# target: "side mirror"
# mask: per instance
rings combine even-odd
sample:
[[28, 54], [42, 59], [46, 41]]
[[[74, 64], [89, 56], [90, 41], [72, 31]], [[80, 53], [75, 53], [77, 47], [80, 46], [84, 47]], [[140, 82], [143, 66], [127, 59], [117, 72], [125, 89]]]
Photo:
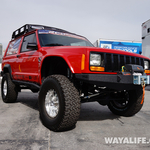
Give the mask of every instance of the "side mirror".
[[28, 43], [27, 45], [27, 49], [36, 50], [38, 49], [38, 47], [36, 43]]

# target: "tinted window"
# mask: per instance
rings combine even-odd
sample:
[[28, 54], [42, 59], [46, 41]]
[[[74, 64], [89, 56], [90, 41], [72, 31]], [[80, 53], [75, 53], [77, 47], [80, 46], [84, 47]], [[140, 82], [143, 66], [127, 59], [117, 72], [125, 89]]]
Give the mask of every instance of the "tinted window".
[[34, 33], [35, 34], [31, 34], [27, 36], [25, 36], [22, 44], [21, 52], [29, 51], [32, 49], [27, 49], [27, 44], [30, 43], [37, 43], [36, 40], [36, 34]]
[[41, 46], [45, 46], [43, 47], [48, 46], [48, 47], [51, 46], [86, 46], [93, 47], [93, 46], [86, 38], [79, 36], [67, 33], [56, 32], [54, 31], [44, 30], [40, 30], [38, 31], [39, 35], [39, 39]]
[[18, 50], [21, 40], [21, 38], [20, 38], [18, 39], [17, 39], [11, 42], [8, 49], [6, 54], [7, 56], [10, 55], [17, 54]]

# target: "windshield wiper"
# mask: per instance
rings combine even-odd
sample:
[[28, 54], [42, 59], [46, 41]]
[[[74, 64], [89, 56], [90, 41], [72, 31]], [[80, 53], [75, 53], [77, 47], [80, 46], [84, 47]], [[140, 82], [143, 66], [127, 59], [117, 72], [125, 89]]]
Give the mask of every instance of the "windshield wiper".
[[49, 44], [44, 45], [46, 46], [65, 46], [62, 44], [56, 43], [53, 43]]

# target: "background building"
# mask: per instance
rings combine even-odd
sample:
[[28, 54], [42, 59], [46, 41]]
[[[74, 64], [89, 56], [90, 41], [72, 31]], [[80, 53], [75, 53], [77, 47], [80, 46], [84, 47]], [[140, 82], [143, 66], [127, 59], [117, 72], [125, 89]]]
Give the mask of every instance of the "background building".
[[3, 48], [1, 42], [0, 45], [0, 72], [1, 70], [1, 65], [3, 53]]
[[145, 56], [150, 58], [150, 20], [148, 20], [142, 24], [142, 54]]
[[2, 60], [3, 51], [2, 44], [0, 42], [0, 64]]
[[121, 50], [129, 52], [138, 53], [136, 54], [141, 54], [142, 52], [142, 44], [141, 42], [133, 41], [116, 40], [100, 39], [98, 39], [94, 44], [94, 46], [103, 48], [114, 49]]

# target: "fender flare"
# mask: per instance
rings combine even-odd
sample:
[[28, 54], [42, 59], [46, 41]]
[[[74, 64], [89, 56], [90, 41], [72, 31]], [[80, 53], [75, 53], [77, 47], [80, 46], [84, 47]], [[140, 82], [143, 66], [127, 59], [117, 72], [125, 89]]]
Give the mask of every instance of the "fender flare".
[[10, 64], [5, 64], [4, 68], [3, 66], [3, 72], [2, 70], [1, 75], [2, 77], [5, 73], [9, 73], [12, 80], [12, 72]]

